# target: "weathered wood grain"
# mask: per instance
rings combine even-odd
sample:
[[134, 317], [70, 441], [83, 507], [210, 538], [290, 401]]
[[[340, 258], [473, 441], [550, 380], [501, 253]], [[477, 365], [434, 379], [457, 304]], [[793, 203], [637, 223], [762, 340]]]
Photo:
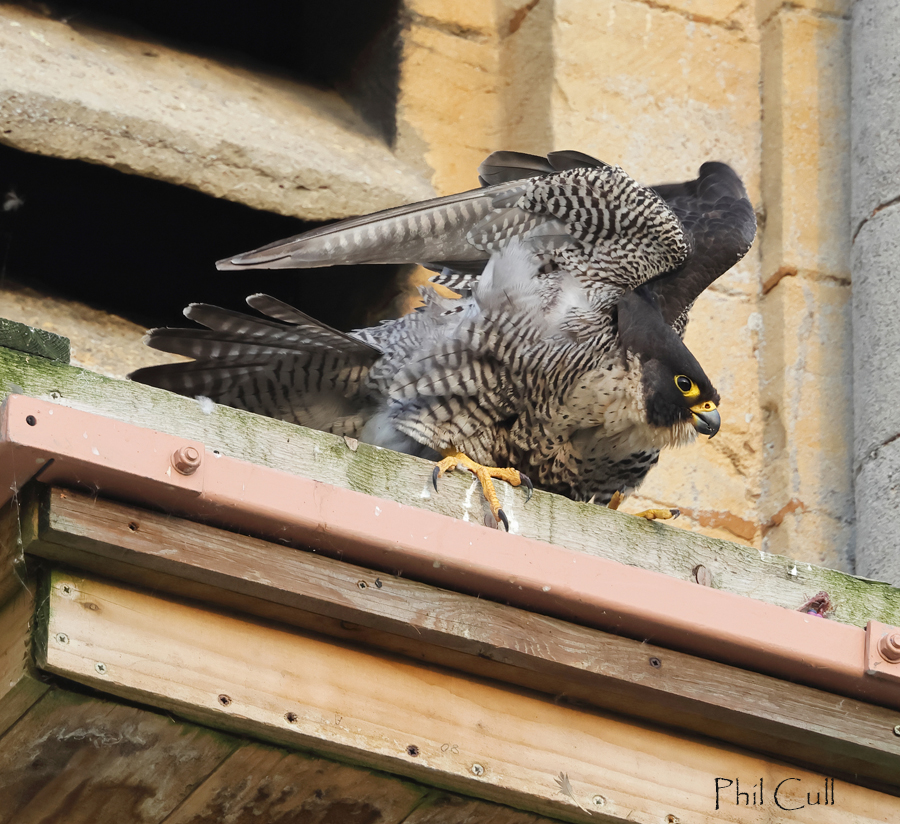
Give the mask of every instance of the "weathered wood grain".
[[235, 740], [206, 729], [178, 724], [164, 715], [55, 689], [45, 695], [0, 741], [0, 823], [8, 824], [101, 824], [156, 824], [212, 772], [237, 746]]
[[[699, 824], [721, 820], [712, 804], [716, 776], [764, 777], [772, 786], [787, 776], [800, 778], [798, 787], [821, 788], [825, 778], [805, 770], [694, 739], [555, 704], [527, 691], [517, 691], [252, 621], [217, 614], [167, 598], [56, 572], [51, 581], [45, 669], [122, 697], [151, 703], [224, 728], [247, 732], [291, 746], [314, 749], [494, 801], [572, 821], [690, 821]], [[866, 822], [887, 820], [897, 812], [897, 798], [840, 782], [841, 815], [823, 818], [816, 807], [803, 807], [780, 820]], [[729, 813], [735, 822], [762, 821], [756, 808], [734, 807]], [[54, 640], [64, 632], [66, 643]]]
[[376, 646], [420, 660], [443, 665], [678, 728], [690, 730], [818, 768], [900, 787], [900, 739], [893, 732], [897, 714], [890, 710], [495, 603], [382, 574], [350, 564], [71, 491], [54, 489], [32, 498], [42, 515], [28, 514], [28, 520], [42, 524], [26, 551], [87, 571], [331, 635], [352, 643]]
[[0, 607], [0, 737], [49, 689], [40, 679], [33, 666], [32, 651], [32, 630], [35, 609], [33, 596], [30, 590], [23, 588]]
[[[229, 756], [178, 808], [165, 818], [163, 824], [238, 824], [247, 823], [288, 824], [292, 822], [332, 822], [340, 824], [398, 824], [407, 820], [409, 815], [431, 791], [413, 783], [363, 769], [256, 744], [246, 744]], [[513, 810], [513, 821], [519, 822], [524, 815]]]

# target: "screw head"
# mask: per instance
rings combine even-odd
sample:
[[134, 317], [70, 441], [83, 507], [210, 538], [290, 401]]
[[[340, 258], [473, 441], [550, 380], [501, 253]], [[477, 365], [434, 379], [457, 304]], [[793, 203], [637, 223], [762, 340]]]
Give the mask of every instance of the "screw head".
[[61, 632], [56, 634], [55, 638], [57, 642], [64, 645], [69, 643], [69, 637], [64, 633]]
[[476, 776], [480, 776], [484, 775], [485, 769], [480, 763], [474, 763], [471, 768], [471, 772]]
[[232, 702], [231, 697], [226, 694], [220, 694], [218, 697], [218, 702], [224, 707], [229, 706]]
[[893, 731], [896, 736], [900, 737], [900, 724], [894, 726]]
[[600, 807], [606, 805], [606, 798], [601, 795], [594, 795], [592, 801], [594, 805]]
[[199, 451], [196, 447], [190, 446], [184, 446], [176, 450], [173, 454], [171, 460], [173, 466], [179, 474], [190, 475], [194, 473], [200, 465], [201, 459]]
[[107, 674], [107, 666], [101, 662], [97, 662], [94, 667], [97, 673], [103, 675]]
[[296, 713], [290, 711], [284, 714], [284, 718], [288, 723], [293, 724], [297, 723], [298, 717]]
[[895, 632], [884, 636], [879, 640], [877, 648], [880, 655], [886, 662], [893, 663], [900, 663], [900, 633]]
[[662, 664], [661, 660], [657, 657], [653, 657], [649, 658], [649, 663], [651, 667], [656, 668], [661, 668]]

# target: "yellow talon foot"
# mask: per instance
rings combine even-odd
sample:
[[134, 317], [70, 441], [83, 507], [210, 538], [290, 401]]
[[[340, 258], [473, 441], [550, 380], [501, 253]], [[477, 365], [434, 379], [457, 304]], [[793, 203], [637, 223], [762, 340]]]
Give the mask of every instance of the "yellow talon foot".
[[650, 520], [664, 520], [677, 518], [680, 514], [680, 510], [677, 509], [661, 508], [649, 509], [635, 514], [635, 517], [641, 517]]
[[[655, 509], [650, 509], [634, 514], [635, 517], [641, 517], [650, 520], [664, 520], [673, 519], [679, 517], [680, 513], [679, 509], [660, 508]], [[607, 505], [608, 509], [617, 510], [626, 497], [621, 491], [615, 491]]]
[[533, 485], [529, 478], [514, 468], [504, 468], [488, 467], [477, 463], [463, 453], [456, 450], [447, 450], [443, 459], [436, 464], [432, 476], [434, 486], [437, 491], [437, 480], [446, 472], [454, 470], [460, 465], [472, 472], [479, 481], [486, 499], [496, 520], [504, 525], [505, 529], [509, 530], [508, 518], [500, 507], [500, 503], [492, 479], [503, 480], [515, 487], [522, 485], [526, 487], [526, 504], [533, 494]]

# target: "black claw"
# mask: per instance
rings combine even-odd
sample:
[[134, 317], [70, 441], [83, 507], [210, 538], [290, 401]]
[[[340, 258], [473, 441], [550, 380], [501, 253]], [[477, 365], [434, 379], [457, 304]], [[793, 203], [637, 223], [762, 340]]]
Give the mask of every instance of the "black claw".
[[509, 532], [509, 524], [508, 519], [506, 515], [502, 509], [498, 509], [498, 517], [500, 521], [503, 525], [506, 531]]
[[523, 485], [526, 489], [526, 498], [525, 503], [528, 503], [531, 499], [533, 495], [534, 488], [533, 484], [528, 476], [523, 473], [519, 472], [521, 485]]
[[440, 467], [435, 466], [432, 476], [432, 480], [435, 491], [439, 490], [438, 489], [437, 482], [440, 475]]
[[679, 517], [681, 513], [679, 509], [671, 508], [670, 510], [672, 518], [673, 519], [675, 519]]

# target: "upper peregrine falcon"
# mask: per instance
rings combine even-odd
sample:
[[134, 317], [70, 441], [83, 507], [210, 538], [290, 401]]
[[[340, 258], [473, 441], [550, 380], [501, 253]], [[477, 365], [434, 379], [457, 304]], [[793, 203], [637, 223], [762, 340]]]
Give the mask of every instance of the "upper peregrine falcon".
[[[701, 291], [747, 252], [755, 232], [755, 217], [738, 176], [724, 163], [704, 163], [697, 180], [652, 188], [641, 187], [619, 168], [570, 151], [540, 158], [512, 153], [493, 153], [480, 168], [482, 189], [341, 222], [220, 262], [220, 268], [323, 266], [337, 263], [425, 261], [442, 271], [438, 278], [464, 294], [454, 300], [423, 289], [424, 307], [407, 316], [346, 335], [266, 296], [254, 294], [247, 302], [274, 320], [252, 317], [205, 305], [193, 305], [184, 312], [207, 330], [152, 329], [146, 342], [157, 348], [194, 357], [194, 362], [137, 370], [135, 380], [412, 453], [458, 462], [458, 451], [484, 466], [517, 466], [543, 488], [583, 500], [609, 501], [616, 491], [628, 492], [641, 482], [663, 447], [688, 442], [697, 431], [713, 436], [719, 427], [718, 394], [681, 337], [689, 308]], [[494, 496], [493, 513], [505, 521]]]

